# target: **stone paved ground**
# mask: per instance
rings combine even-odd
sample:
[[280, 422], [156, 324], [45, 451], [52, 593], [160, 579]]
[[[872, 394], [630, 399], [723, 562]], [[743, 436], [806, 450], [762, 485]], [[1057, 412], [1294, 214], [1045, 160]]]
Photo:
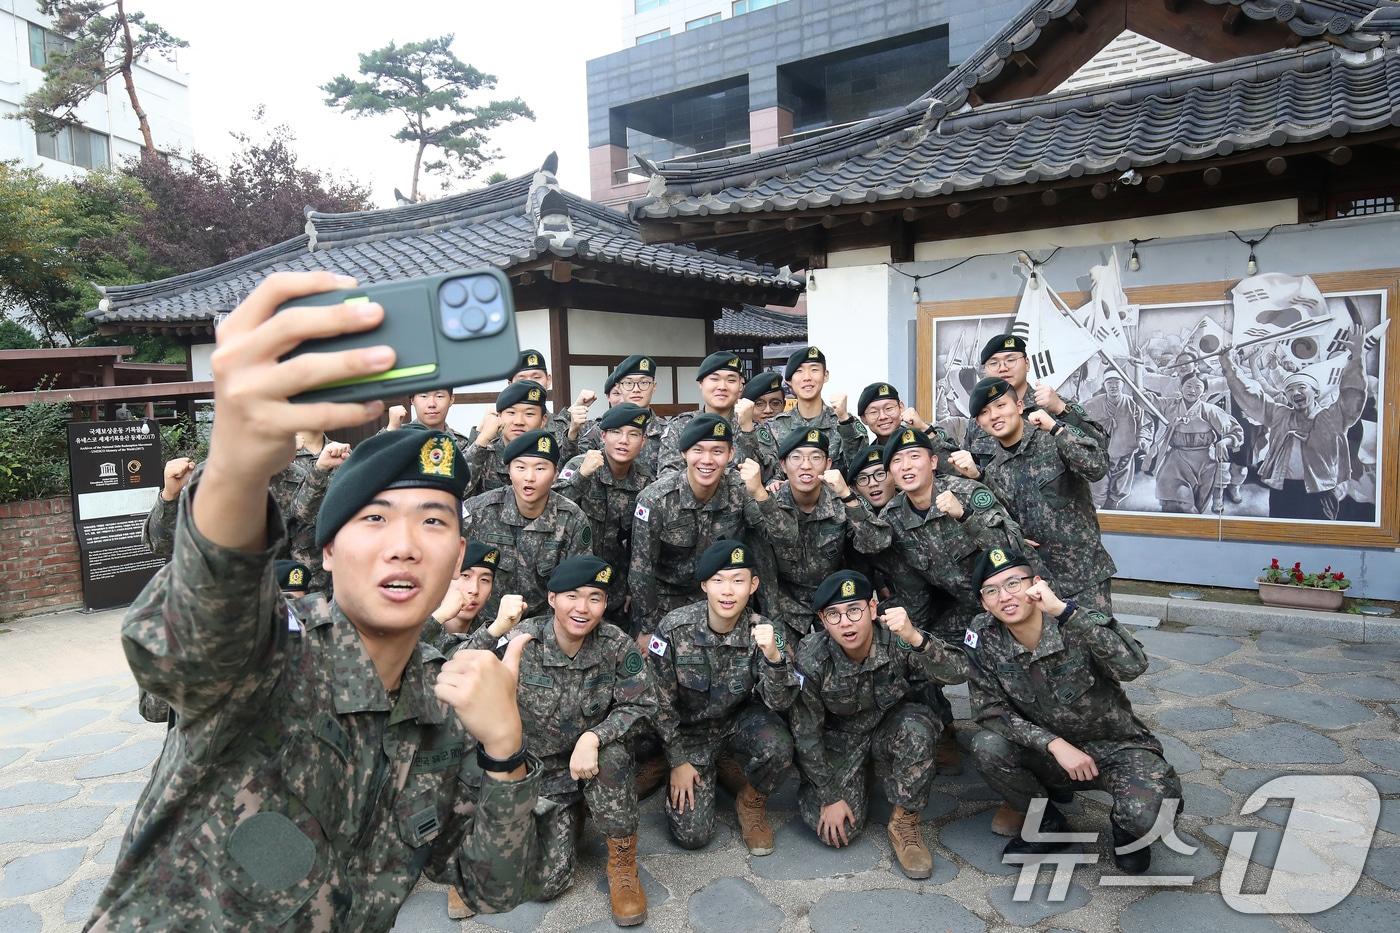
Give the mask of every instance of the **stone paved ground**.
[[[882, 825], [875, 825], [850, 848], [836, 852], [819, 845], [795, 818], [792, 788], [774, 798], [778, 851], [767, 858], [750, 858], [741, 848], [727, 800], [718, 839], [704, 852], [683, 853], [668, 842], [658, 795], [643, 805], [641, 859], [651, 907], [649, 930], [724, 931], [1008, 931], [1017, 929], [1193, 933], [1261, 929], [1348, 931], [1393, 930], [1400, 899], [1400, 651], [1395, 646], [1351, 645], [1319, 637], [1265, 633], [1251, 638], [1195, 626], [1183, 631], [1146, 630], [1139, 634], [1154, 660], [1150, 672], [1129, 689], [1140, 715], [1158, 731], [1186, 785], [1187, 811], [1180, 822], [1181, 837], [1200, 848], [1189, 858], [1158, 849], [1153, 866], [1196, 877], [1190, 889], [1101, 888], [1102, 865], [1079, 869], [1064, 901], [1048, 904], [1043, 884], [1029, 903], [1012, 902], [1013, 870], [998, 861], [1002, 841], [988, 830], [994, 795], [972, 772], [938, 778], [925, 818], [937, 865], [933, 879], [915, 884], [894, 873]], [[51, 639], [50, 668], [63, 685], [33, 691], [35, 654], [29, 651], [17, 672], [0, 635], [0, 933], [79, 928], [111, 867], [121, 832], [163, 738], [163, 728], [140, 721], [130, 680], [97, 663], [92, 676], [75, 679], [60, 636]], [[1232, 826], [1259, 830], [1257, 860], [1269, 865], [1277, 854], [1289, 804], [1281, 800], [1249, 817], [1238, 812], [1250, 791], [1283, 772], [1366, 775], [1383, 793], [1380, 821], [1363, 877], [1352, 894], [1336, 908], [1311, 917], [1248, 917], [1232, 912], [1220, 898], [1220, 873]], [[400, 914], [399, 930], [607, 930], [603, 840], [591, 831], [574, 887], [554, 902], [458, 924], [445, 919], [445, 891], [424, 882]], [[1077, 830], [1100, 830], [1108, 825], [1103, 797], [1088, 793], [1069, 814]], [[1246, 878], [1246, 892], [1268, 877], [1257, 867]], [[116, 613], [103, 623], [115, 652]], [[1307, 853], [1284, 858], [1307, 867]], [[882, 823], [889, 807], [877, 805], [874, 816]], [[61, 636], [61, 622], [40, 622]], [[965, 694], [954, 706], [966, 715]]]

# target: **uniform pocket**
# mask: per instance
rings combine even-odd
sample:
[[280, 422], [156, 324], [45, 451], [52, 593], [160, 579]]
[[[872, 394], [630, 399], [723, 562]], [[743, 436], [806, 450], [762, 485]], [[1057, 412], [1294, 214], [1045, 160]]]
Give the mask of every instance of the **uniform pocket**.
[[1064, 663], [1049, 670], [1051, 686], [1057, 700], [1062, 703], [1071, 703], [1079, 699], [1093, 686], [1095, 679], [1090, 666], [1084, 658], [1075, 657], [1068, 660]]
[[1024, 705], [1033, 704], [1036, 700], [1036, 693], [1025, 670], [1016, 664], [998, 664], [996, 676], [1002, 687], [1010, 697], [1018, 703]]
[[612, 673], [604, 673], [589, 677], [583, 683], [583, 693], [582, 712], [585, 719], [590, 721], [599, 716], [609, 707], [616, 678]]

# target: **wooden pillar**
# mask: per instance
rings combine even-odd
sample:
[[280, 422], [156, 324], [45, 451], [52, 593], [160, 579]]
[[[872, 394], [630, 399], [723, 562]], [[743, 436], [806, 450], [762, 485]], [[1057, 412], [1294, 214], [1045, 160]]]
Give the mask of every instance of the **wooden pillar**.
[[550, 356], [553, 369], [553, 387], [552, 394], [553, 410], [557, 412], [568, 408], [572, 403], [572, 397], [570, 379], [570, 359], [568, 341], [568, 328], [567, 307], [552, 305], [549, 309]]

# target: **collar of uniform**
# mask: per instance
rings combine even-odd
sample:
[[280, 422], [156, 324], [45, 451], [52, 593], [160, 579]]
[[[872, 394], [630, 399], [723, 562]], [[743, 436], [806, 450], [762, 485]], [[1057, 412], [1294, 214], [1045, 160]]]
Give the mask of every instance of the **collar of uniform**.
[[874, 624], [873, 639], [869, 655], [861, 662], [856, 662], [849, 658], [838, 642], [828, 634], [826, 636], [830, 645], [829, 653], [832, 657], [837, 673], [850, 673], [877, 669], [888, 663], [891, 657], [890, 643], [892, 638], [876, 620]]
[[433, 689], [434, 673], [430, 678], [428, 661], [440, 661], [444, 658], [435, 648], [420, 641], [411, 655], [402, 675], [398, 697], [390, 718], [390, 726], [405, 720], [413, 719], [426, 724], [438, 724], [444, 720], [446, 713], [443, 703], [437, 699]]
[[1004, 640], [1012, 657], [1028, 656], [1027, 663], [1033, 662], [1063, 650], [1065, 646], [1057, 621], [1047, 614], [1043, 617], [1041, 638], [1034, 650], [1028, 648], [1015, 638], [1005, 625], [998, 622], [996, 627], [999, 631], [999, 637]]
[[824, 402], [821, 411], [815, 418], [809, 420], [801, 417], [796, 406], [774, 416], [771, 420], [775, 422], [781, 419], [785, 422], [789, 422], [794, 426], [781, 432], [775, 432], [775, 437], [784, 436], [792, 429], [817, 427], [822, 429], [835, 427], [837, 423], [834, 408]]
[[748, 647], [752, 610], [747, 607], [732, 630], [725, 635], [721, 635], [709, 627], [708, 608], [694, 624], [692, 639], [694, 644], [706, 646]]
[[679, 507], [689, 510], [708, 510], [712, 511], [727, 510], [731, 509], [731, 498], [733, 484], [743, 485], [736, 471], [727, 466], [722, 472], [721, 479], [715, 492], [707, 502], [701, 502], [695, 495], [689, 482], [686, 468], [678, 471], [679, 480], [678, 485]]
[[631, 468], [625, 477], [619, 479], [611, 472], [610, 461], [605, 453], [605, 464], [594, 473], [595, 479], [604, 485], [627, 491], [639, 491], [649, 485], [652, 479], [642, 462], [640, 454], [631, 464]]
[[899, 516], [899, 522], [904, 529], [913, 529], [936, 520], [942, 513], [932, 504], [927, 512], [921, 515], [913, 506], [908, 494], [900, 491], [887, 505], [884, 511], [889, 514]]
[[803, 513], [792, 494], [790, 484], [785, 483], [780, 486], [777, 496], [779, 502], [796, 510], [809, 520], [824, 520], [838, 517], [842, 508], [835, 496], [824, 483], [819, 488], [818, 500], [811, 513]]
[[541, 514], [533, 519], [528, 519], [521, 514], [518, 508], [512, 487], [507, 486], [503, 497], [500, 518], [505, 524], [525, 529], [538, 522], [553, 521], [557, 508], [556, 495], [552, 490], [547, 497], [544, 509]]
[[552, 615], [538, 616], [532, 633], [539, 644], [541, 664], [546, 667], [562, 667], [578, 669], [585, 669], [595, 667], [601, 662], [602, 656], [597, 629], [590, 633], [584, 640], [575, 656], [571, 658], [558, 646]]
[[[393, 707], [359, 633], [337, 604], [331, 602], [325, 614], [319, 612], [311, 627], [316, 628], [329, 624], [324, 647], [330, 658], [330, 669], [335, 672], [333, 701], [338, 715], [370, 711], [389, 712]], [[399, 702], [402, 710], [405, 693], [413, 694], [412, 682], [416, 678], [421, 683], [424, 675], [419, 651], [415, 649], [404, 672]]]

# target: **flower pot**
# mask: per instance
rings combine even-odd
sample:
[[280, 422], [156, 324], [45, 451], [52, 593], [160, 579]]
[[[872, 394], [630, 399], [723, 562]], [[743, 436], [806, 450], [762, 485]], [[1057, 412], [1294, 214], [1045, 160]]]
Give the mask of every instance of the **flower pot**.
[[1260, 599], [1266, 605], [1279, 607], [1326, 611], [1337, 611], [1343, 604], [1345, 595], [1343, 590], [1280, 584], [1258, 581]]

